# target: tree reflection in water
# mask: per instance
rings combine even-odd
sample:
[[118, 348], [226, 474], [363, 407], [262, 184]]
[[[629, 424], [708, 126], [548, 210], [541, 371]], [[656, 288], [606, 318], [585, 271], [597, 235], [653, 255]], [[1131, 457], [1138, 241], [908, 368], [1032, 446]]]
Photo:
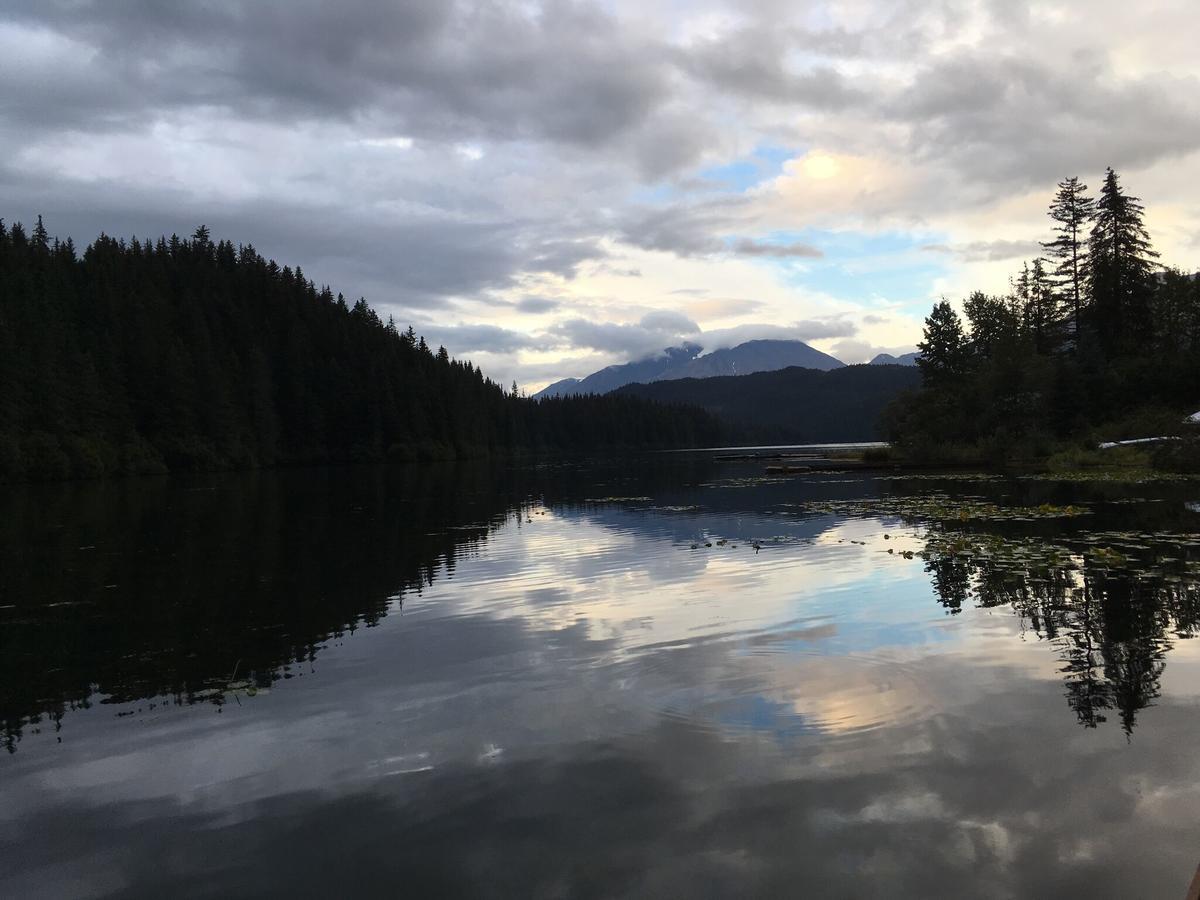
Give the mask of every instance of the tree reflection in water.
[[980, 608], [1011, 607], [1038, 637], [1051, 643], [1058, 650], [1068, 703], [1082, 725], [1093, 728], [1107, 720], [1107, 711], [1116, 711], [1127, 735], [1136, 726], [1137, 713], [1158, 698], [1165, 657], [1175, 640], [1194, 637], [1200, 620], [1200, 588], [1195, 579], [1195, 566], [1187, 560], [1187, 548], [1168, 544], [1170, 555], [1129, 556], [1103, 547], [1077, 550], [1056, 544], [1007, 540], [994, 534], [968, 534], [935, 528], [930, 531], [923, 554], [937, 598], [954, 615], [972, 601]]

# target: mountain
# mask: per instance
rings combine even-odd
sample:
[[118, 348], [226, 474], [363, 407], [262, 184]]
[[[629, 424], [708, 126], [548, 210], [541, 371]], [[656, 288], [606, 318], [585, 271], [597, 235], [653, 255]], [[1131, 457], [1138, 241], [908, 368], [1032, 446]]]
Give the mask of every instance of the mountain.
[[669, 348], [654, 356], [630, 363], [609, 366], [582, 379], [568, 378], [550, 385], [533, 395], [533, 399], [576, 394], [606, 394], [628, 383], [654, 381], [670, 370], [687, 363], [703, 350], [699, 345], [686, 343], [679, 347]]
[[870, 361], [869, 365], [891, 365], [916, 366], [917, 360], [920, 356], [919, 352], [914, 351], [909, 353], [903, 354], [897, 357], [887, 353], [881, 353], [877, 355]]
[[661, 380], [739, 375], [776, 370], [794, 366], [823, 370], [839, 368], [844, 364], [800, 341], [780, 340], [754, 340], [701, 356], [702, 348], [694, 344], [687, 343], [680, 347], [667, 349], [660, 354], [635, 362], [607, 367], [582, 379], [569, 378], [552, 384], [535, 394], [534, 398], [592, 393], [606, 393], [632, 383], [648, 383]]
[[844, 367], [842, 362], [815, 349], [803, 342], [791, 340], [752, 340], [730, 348], [718, 350], [669, 369], [660, 376], [659, 380], [743, 375], [794, 367], [800, 367], [824, 371]]
[[697, 379], [660, 380], [649, 384], [631, 384], [617, 391], [618, 395], [630, 394], [660, 403], [683, 404], [701, 407], [745, 438], [755, 442], [832, 442], [874, 440], [881, 437], [879, 418], [886, 405], [904, 390], [918, 387], [922, 378], [916, 367], [901, 365], [856, 365], [825, 371], [797, 367], [738, 376]]
[[575, 378], [566, 378], [551, 384], [547, 386], [533, 395], [533, 399], [539, 399], [549, 397], [569, 396], [586, 392], [578, 387], [581, 383], [581, 379]]

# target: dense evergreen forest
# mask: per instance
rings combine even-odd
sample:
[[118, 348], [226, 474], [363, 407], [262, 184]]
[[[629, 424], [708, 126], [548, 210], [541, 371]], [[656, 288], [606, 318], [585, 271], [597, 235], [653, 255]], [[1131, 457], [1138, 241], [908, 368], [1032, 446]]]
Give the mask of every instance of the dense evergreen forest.
[[80, 254], [71, 240], [51, 239], [40, 218], [33, 231], [0, 222], [0, 480], [40, 479], [332, 462], [433, 459], [481, 456], [497, 452], [700, 445], [719, 442], [723, 429], [700, 409], [656, 405], [633, 396], [527, 399], [506, 391], [470, 364], [430, 347], [413, 330], [382, 322], [362, 298], [353, 304], [308, 280], [302, 271], [265, 259], [252, 246], [212, 241], [202, 226], [189, 239], [121, 240], [102, 235]]
[[1183, 415], [1200, 409], [1200, 282], [1196, 275], [1161, 266], [1144, 224], [1142, 203], [1123, 189], [1117, 174], [1110, 168], [1095, 199], [1076, 176], [1061, 182], [1049, 210], [1053, 238], [1043, 243], [1045, 256], [1025, 265], [1004, 297], [975, 292], [963, 304], [966, 323], [948, 300], [936, 304], [926, 321], [919, 364], [924, 380], [920, 391], [899, 398], [886, 413], [888, 437], [915, 455], [937, 457], [964, 450], [995, 459], [1037, 458], [1071, 445], [1093, 445], [1098, 440], [1179, 434]]
[[827, 371], [796, 367], [737, 376], [678, 379], [631, 385], [619, 389], [616, 395], [633, 395], [658, 402], [702, 407], [735, 430], [739, 441], [765, 443], [879, 440], [882, 435], [880, 420], [882, 412], [898, 394], [921, 383], [921, 375], [914, 367], [895, 365], [853, 365]]

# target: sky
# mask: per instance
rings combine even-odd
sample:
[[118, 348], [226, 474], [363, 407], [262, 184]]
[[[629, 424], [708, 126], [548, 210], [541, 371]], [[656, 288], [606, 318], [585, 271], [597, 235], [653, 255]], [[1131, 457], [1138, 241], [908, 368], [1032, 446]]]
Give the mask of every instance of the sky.
[[710, 350], [758, 337], [799, 338], [850, 363], [914, 348], [931, 303], [979, 289], [996, 293], [1050, 235], [1046, 209], [1058, 180], [1076, 174], [1095, 189], [1109, 164], [1147, 207], [1147, 225], [1166, 264], [1200, 268], [1200, 10], [1192, 0], [1046, 0], [610, 0], [598, 2], [236, 0], [166, 4], [145, 0], [6, 0], [0, 15], [0, 217], [28, 222], [43, 213], [50, 232], [84, 245], [102, 231], [117, 236], [187, 235], [204, 222], [215, 238], [246, 244], [418, 331], [499, 381], [529, 390], [691, 340]]

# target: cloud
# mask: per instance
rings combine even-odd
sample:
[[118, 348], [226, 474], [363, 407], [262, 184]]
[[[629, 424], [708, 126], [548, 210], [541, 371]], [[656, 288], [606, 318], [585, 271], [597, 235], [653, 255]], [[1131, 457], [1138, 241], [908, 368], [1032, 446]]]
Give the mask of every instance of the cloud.
[[539, 314], [549, 312], [556, 309], [560, 306], [560, 302], [554, 299], [550, 298], [534, 296], [529, 296], [520, 299], [515, 303], [515, 307], [521, 312], [533, 314]]
[[734, 346], [752, 340], [794, 340], [808, 342], [824, 339], [849, 336], [857, 333], [857, 328], [852, 321], [843, 317], [817, 320], [798, 321], [788, 325], [748, 324], [702, 332], [698, 339], [707, 352]]
[[911, 126], [911, 149], [920, 157], [940, 157], [963, 177], [976, 179], [991, 187], [1044, 185], [1079, 171], [1103, 171], [1104, 165], [1142, 166], [1200, 149], [1200, 104], [1195, 100], [1200, 83], [1195, 74], [1121, 78], [1104, 57], [1018, 55], [1014, 49], [1005, 54], [954, 53], [920, 68], [908, 86], [880, 111]]
[[915, 345], [903, 346], [880, 346], [864, 340], [854, 339], [844, 339], [832, 345], [832, 354], [837, 358], [848, 364], [868, 363], [875, 357], [882, 353], [898, 356], [912, 352], [916, 349]]
[[636, 359], [682, 343], [698, 335], [701, 329], [694, 321], [679, 313], [661, 311], [646, 314], [638, 322], [625, 324], [594, 322], [584, 319], [572, 319], [557, 323], [548, 332], [559, 337], [574, 347], [595, 350], [616, 355], [624, 359]]
[[735, 229], [748, 211], [748, 202], [741, 198], [719, 198], [702, 201], [632, 209], [618, 227], [618, 239], [640, 248], [672, 253], [684, 257], [718, 254], [727, 249], [721, 235]]
[[727, 297], [706, 297], [692, 300], [686, 303], [686, 309], [689, 314], [703, 320], [716, 319], [721, 319], [752, 314], [763, 309], [765, 305], [762, 301], [747, 298]]
[[452, 326], [424, 325], [416, 328], [426, 339], [431, 346], [445, 346], [452, 356], [461, 356], [475, 352], [498, 353], [511, 353], [526, 349], [545, 349], [548, 345], [546, 340], [516, 331], [486, 324], [461, 324]]
[[[872, 345], [901, 345], [920, 326], [915, 304], [943, 291], [1002, 290], [1014, 262], [1035, 255], [1049, 234], [1045, 208], [1058, 179], [1076, 173], [1092, 184], [1110, 163], [1143, 198], [1165, 261], [1192, 267], [1200, 189], [1189, 175], [1200, 160], [1200, 70], [1187, 26], [1198, 16], [1190, 0], [1159, 0], [1152, 16], [1117, 0], [1094, 0], [1085, 18], [1067, 1], [997, 2], [702, 0], [680, 6], [627, 0], [469, 0], [323, 3], [316, 0], [231, 0], [217, 4], [114, 3], [97, 0], [11, 0], [0, 13], [0, 194], [8, 220], [45, 213], [51, 229], [84, 245], [97, 234], [188, 233], [202, 221], [218, 236], [245, 243], [404, 322], [457, 322], [446, 335], [512, 371], [544, 364], [547, 345], [570, 346], [576, 359], [644, 353], [697, 333], [696, 323], [795, 330], [794, 321], [861, 321]], [[902, 255], [911, 270], [871, 283], [846, 275], [891, 264]], [[655, 308], [687, 318], [669, 327], [647, 326], [641, 318]], [[865, 306], [891, 309], [887, 323], [860, 317]], [[709, 290], [703, 302], [673, 290]], [[550, 314], [560, 322], [551, 333], [537, 317]], [[752, 167], [753, 183], [729, 175]]]
[[[616, 140], [647, 120], [668, 97], [667, 65], [643, 47], [644, 41], [613, 18], [583, 4], [547, 4], [530, 9], [514, 4], [342, 2], [336, 8], [309, 0], [235, 0], [213, 7], [37, 1], [12, 3], [7, 14], [21, 29], [58, 36], [63, 52], [43, 55], [46, 71], [29, 73], [30, 83], [42, 75], [53, 91], [64, 84], [53, 68], [76, 51], [69, 75], [86, 84], [85, 75], [101, 75], [88, 97], [96, 106], [88, 124], [103, 128], [165, 108], [221, 106], [246, 115], [279, 119], [386, 117], [405, 135], [440, 138], [537, 139], [588, 145]], [[17, 113], [36, 117], [39, 97], [35, 91]]]
[[745, 256], [759, 256], [777, 258], [803, 258], [818, 259], [823, 257], [824, 253], [818, 248], [806, 243], [798, 242], [779, 244], [761, 242], [744, 238], [733, 243], [733, 252]]
[[764, 26], [738, 29], [688, 45], [678, 55], [680, 67], [695, 77], [720, 90], [754, 99], [826, 109], [834, 109], [863, 103], [869, 96], [832, 66], [819, 64], [802, 68], [792, 64], [798, 46], [813, 49], [831, 48], [836, 52], [850, 50], [857, 40], [845, 32], [828, 32], [823, 35], [798, 29], [779, 29]]
[[973, 262], [984, 261], [1000, 261], [1014, 259], [1032, 259], [1046, 254], [1040, 242], [1033, 240], [999, 240], [975, 241], [957, 245], [939, 244], [925, 244], [920, 249], [925, 252], [956, 255], [967, 261]]

